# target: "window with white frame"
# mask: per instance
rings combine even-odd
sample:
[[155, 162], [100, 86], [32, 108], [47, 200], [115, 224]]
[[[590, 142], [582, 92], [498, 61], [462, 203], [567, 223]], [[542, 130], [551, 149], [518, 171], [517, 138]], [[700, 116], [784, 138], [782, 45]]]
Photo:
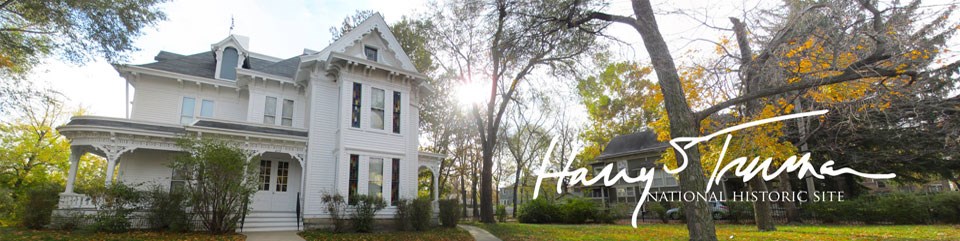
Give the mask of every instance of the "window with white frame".
[[368, 46], [365, 46], [364, 51], [365, 56], [367, 60], [374, 61], [378, 61], [378, 51], [376, 48]]
[[401, 93], [394, 90], [393, 95], [393, 133], [399, 134], [401, 126], [400, 128], [401, 123], [400, 119], [401, 113]]
[[186, 185], [186, 180], [188, 179], [188, 175], [186, 170], [177, 168], [172, 168], [172, 171], [170, 187], [170, 192], [182, 191]]
[[286, 192], [288, 187], [289, 165], [290, 163], [285, 161], [281, 161], [277, 164], [276, 187], [275, 191], [280, 192]]
[[282, 109], [281, 124], [283, 126], [292, 126], [293, 118], [294, 101], [293, 100], [285, 99], [283, 103]]
[[194, 119], [196, 102], [195, 98], [189, 97], [183, 97], [181, 110], [181, 114], [180, 123], [184, 125], [187, 125], [192, 123]]
[[369, 162], [368, 189], [368, 195], [371, 196], [382, 198], [383, 167], [383, 158], [371, 158]]
[[371, 97], [371, 114], [370, 116], [371, 128], [382, 130], [384, 129], [384, 114], [385, 101], [384, 90], [376, 88], [372, 88]]
[[276, 116], [277, 98], [275, 97], [267, 96], [265, 100], [264, 112], [264, 116], [263, 123], [266, 124], [275, 124], [276, 122]]
[[361, 83], [353, 83], [352, 107], [351, 122], [351, 127], [360, 128], [361, 103], [362, 87]]
[[200, 117], [206, 117], [208, 118], [213, 117], [214, 107], [214, 102], [211, 100], [207, 100], [205, 99], [201, 101]]
[[264, 191], [269, 191], [270, 184], [269, 181], [271, 172], [271, 168], [272, 162], [267, 160], [261, 160], [260, 165], [260, 171], [259, 176], [260, 186], [259, 190]]

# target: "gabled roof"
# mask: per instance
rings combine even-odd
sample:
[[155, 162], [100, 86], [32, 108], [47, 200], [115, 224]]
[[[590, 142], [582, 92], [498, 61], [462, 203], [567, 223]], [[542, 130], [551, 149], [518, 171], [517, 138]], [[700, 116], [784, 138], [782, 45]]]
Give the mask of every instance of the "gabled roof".
[[321, 60], [325, 60], [329, 57], [330, 53], [335, 51], [340, 52], [345, 51], [347, 47], [353, 46], [356, 42], [374, 30], [378, 30], [384, 40], [387, 41], [388, 47], [395, 53], [395, 57], [401, 62], [401, 68], [405, 70], [420, 73], [415, 67], [407, 54], [403, 50], [397, 39], [390, 29], [388, 25], [381, 14], [378, 11], [366, 19], [353, 29], [345, 34], [318, 53], [312, 55]]
[[654, 131], [648, 130], [615, 137], [609, 142], [602, 153], [597, 158], [598, 160], [607, 159], [620, 156], [643, 153], [653, 151], [660, 152], [669, 145], [665, 143], [657, 141], [657, 135]]

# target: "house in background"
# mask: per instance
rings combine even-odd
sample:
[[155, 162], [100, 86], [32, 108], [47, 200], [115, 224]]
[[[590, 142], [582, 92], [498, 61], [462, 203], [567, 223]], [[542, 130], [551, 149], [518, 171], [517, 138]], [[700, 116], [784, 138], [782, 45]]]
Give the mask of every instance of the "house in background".
[[[632, 177], [640, 176], [639, 171], [644, 168], [654, 172], [650, 193], [654, 194], [662, 192], [680, 192], [678, 181], [674, 176], [663, 171], [662, 164], [655, 163], [662, 155], [664, 151], [672, 151], [667, 143], [659, 142], [655, 132], [648, 130], [615, 137], [607, 144], [600, 155], [589, 165], [594, 176], [608, 165], [614, 165], [612, 175], [624, 170]], [[584, 196], [594, 200], [608, 207], [616, 203], [627, 203], [631, 206], [636, 205], [645, 186], [645, 182], [629, 183], [622, 180], [608, 188], [602, 181], [589, 186], [580, 188]], [[730, 179], [722, 177], [722, 185], [712, 188], [711, 192], [721, 192], [729, 196], [728, 185], [737, 185], [738, 183], [729, 184]]]
[[117, 71], [135, 91], [128, 118], [77, 116], [58, 130], [71, 141], [70, 169], [66, 189], [60, 196], [59, 210], [91, 210], [95, 208], [89, 197], [73, 190], [80, 158], [85, 152], [103, 156], [108, 162], [107, 183], [116, 182], [173, 187], [185, 183], [168, 165], [181, 151], [175, 143], [178, 138], [187, 135], [227, 139], [237, 142], [250, 153], [248, 159], [259, 164], [261, 184], [251, 203], [252, 211], [245, 219], [244, 231], [291, 230], [319, 227], [330, 221], [320, 197], [325, 193], [338, 193], [346, 197], [361, 194], [381, 196], [389, 205], [375, 216], [380, 219], [392, 219], [396, 210], [392, 201], [417, 198], [418, 170], [431, 171], [434, 190], [441, 155], [419, 152], [419, 102], [425, 78], [414, 66], [378, 12], [321, 51], [304, 50], [302, 55], [285, 58], [278, 58], [253, 52], [246, 37], [232, 35], [210, 46], [210, 51], [186, 55], [162, 51], [155, 58], [156, 62], [137, 65], [114, 65]]
[[869, 193], [874, 194], [878, 194], [896, 192], [934, 193], [955, 191], [959, 190], [956, 184], [948, 180], [942, 179], [936, 179], [926, 183], [918, 184], [904, 184], [898, 183], [888, 180], [879, 180], [867, 178], [863, 178], [860, 184], [867, 188]]

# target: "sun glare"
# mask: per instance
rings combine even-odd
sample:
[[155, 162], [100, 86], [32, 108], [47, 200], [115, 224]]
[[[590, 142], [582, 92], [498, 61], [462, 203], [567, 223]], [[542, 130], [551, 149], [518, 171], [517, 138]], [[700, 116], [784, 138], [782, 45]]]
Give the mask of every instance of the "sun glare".
[[487, 100], [489, 93], [489, 85], [480, 83], [478, 81], [474, 81], [469, 83], [462, 83], [455, 88], [455, 92], [457, 99], [459, 105], [464, 109], [468, 109], [476, 105], [483, 103]]

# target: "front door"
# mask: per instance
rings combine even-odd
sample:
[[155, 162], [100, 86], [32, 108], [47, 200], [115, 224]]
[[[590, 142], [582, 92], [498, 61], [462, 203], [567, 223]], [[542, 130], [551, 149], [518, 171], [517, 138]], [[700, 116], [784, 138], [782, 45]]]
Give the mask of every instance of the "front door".
[[252, 207], [252, 211], [295, 211], [296, 207], [296, 195], [299, 190], [300, 168], [297, 162], [285, 160], [261, 160], [259, 167], [259, 191], [254, 195]]

